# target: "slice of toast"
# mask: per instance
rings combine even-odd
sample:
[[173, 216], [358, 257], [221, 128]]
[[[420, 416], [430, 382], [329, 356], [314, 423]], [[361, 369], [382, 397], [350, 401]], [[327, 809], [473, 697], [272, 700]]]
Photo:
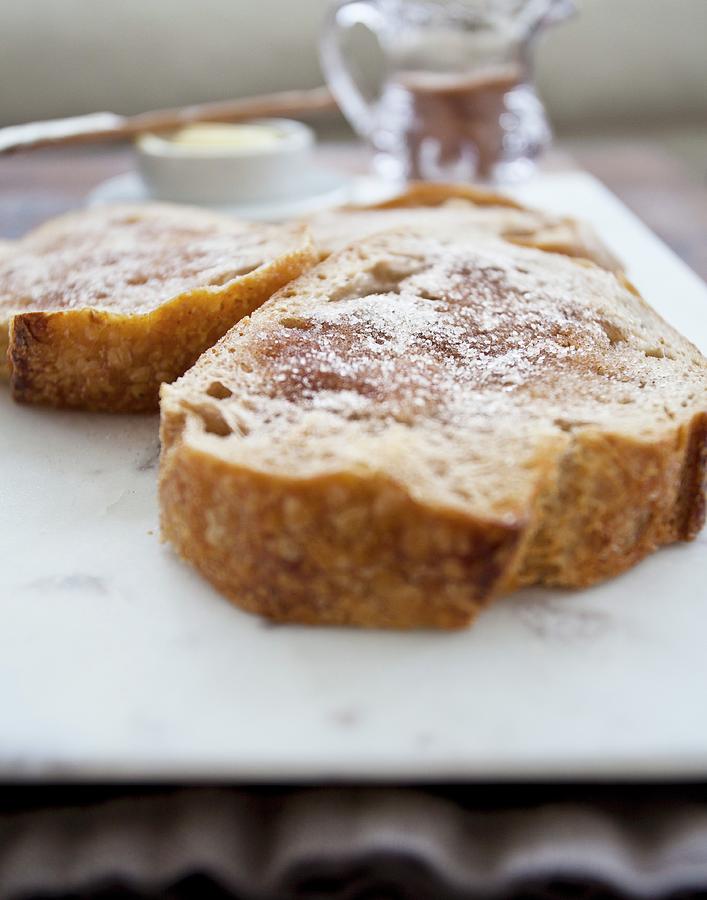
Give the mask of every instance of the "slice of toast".
[[323, 258], [353, 242], [381, 230], [407, 226], [433, 231], [437, 228], [458, 229], [460, 233], [477, 231], [502, 237], [510, 242], [568, 256], [588, 259], [610, 271], [621, 272], [622, 264], [587, 223], [568, 217], [561, 217], [523, 206], [506, 196], [469, 185], [413, 182], [406, 190], [378, 204], [362, 206], [347, 206], [319, 213], [306, 219], [312, 229]]
[[44, 224], [0, 255], [0, 334], [9, 341], [9, 361], [13, 394], [18, 401], [106, 411], [140, 411], [157, 409], [160, 383], [178, 377], [232, 325], [316, 261], [316, 254], [305, 225], [274, 226], [239, 222], [227, 217], [188, 207], [148, 204], [137, 206], [106, 206], [72, 213]]
[[707, 449], [707, 362], [697, 349], [665, 323], [626, 282], [592, 264], [476, 236], [401, 230], [376, 235], [337, 253], [282, 290], [234, 328], [181, 379], [162, 388], [160, 503], [163, 536], [216, 586], [240, 606], [276, 620], [383, 627], [458, 627], [467, 624], [492, 598], [521, 584], [584, 586], [617, 575], [663, 544], [692, 538], [704, 522]]

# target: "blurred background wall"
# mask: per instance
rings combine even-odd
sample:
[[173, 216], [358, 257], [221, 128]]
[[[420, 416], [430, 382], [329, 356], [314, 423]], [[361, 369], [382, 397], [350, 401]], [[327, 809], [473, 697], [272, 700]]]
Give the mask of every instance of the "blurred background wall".
[[[321, 83], [315, 47], [326, 0], [0, 0], [0, 125], [104, 109], [126, 112]], [[555, 124], [562, 131], [601, 126], [621, 127], [690, 122], [707, 125], [707, 0], [580, 0], [581, 16], [547, 35], [539, 54], [538, 79]]]

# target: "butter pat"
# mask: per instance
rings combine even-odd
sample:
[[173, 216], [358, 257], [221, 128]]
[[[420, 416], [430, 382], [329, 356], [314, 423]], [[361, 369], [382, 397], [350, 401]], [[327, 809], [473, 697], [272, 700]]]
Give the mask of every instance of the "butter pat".
[[281, 136], [277, 129], [268, 125], [250, 124], [202, 123], [188, 126], [180, 130], [171, 136], [171, 142], [181, 147], [205, 149], [210, 148], [258, 149], [271, 146], [279, 141]]
[[286, 137], [282, 131], [273, 125], [254, 123], [235, 124], [219, 123], [194, 123], [167, 135], [143, 134], [138, 139], [139, 148], [149, 153], [172, 153], [190, 155], [205, 155], [230, 153], [239, 154], [271, 150]]

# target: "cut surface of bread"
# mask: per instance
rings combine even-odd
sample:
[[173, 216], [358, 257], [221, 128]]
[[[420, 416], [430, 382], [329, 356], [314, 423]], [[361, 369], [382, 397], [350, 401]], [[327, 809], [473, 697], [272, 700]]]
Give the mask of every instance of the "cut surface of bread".
[[0, 255], [0, 332], [9, 343], [9, 362], [13, 395], [20, 401], [110, 411], [143, 411], [157, 408], [160, 382], [174, 380], [237, 321], [312, 264], [316, 257], [306, 226], [249, 224], [195, 208], [156, 204], [107, 206], [71, 213], [44, 224]]
[[412, 183], [407, 190], [381, 203], [364, 206], [347, 206], [317, 214], [307, 219], [323, 257], [377, 231], [406, 226], [433, 231], [440, 227], [448, 229], [457, 228], [461, 234], [477, 231], [501, 237], [513, 243], [567, 256], [585, 258], [610, 271], [621, 272], [622, 264], [604, 244], [588, 224], [572, 218], [556, 216], [520, 205], [509, 197], [467, 185], [456, 184]]
[[337, 253], [295, 281], [235, 327], [180, 380], [162, 388], [160, 501], [163, 536], [217, 587], [240, 606], [279, 621], [404, 628], [464, 626], [496, 595], [526, 584], [586, 586], [622, 572], [661, 545], [692, 538], [704, 523], [707, 438], [707, 362], [696, 348], [664, 322], [627, 283], [592, 264], [490, 239], [402, 229], [376, 235]]

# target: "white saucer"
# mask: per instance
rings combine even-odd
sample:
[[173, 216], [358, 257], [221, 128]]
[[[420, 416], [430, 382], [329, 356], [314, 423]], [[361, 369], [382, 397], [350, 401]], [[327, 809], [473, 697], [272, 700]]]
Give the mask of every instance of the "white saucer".
[[[373, 202], [391, 194], [394, 190], [389, 183], [367, 176], [351, 176], [325, 169], [312, 168], [300, 179], [295, 193], [276, 200], [257, 204], [237, 205], [207, 205], [213, 209], [246, 219], [261, 220], [280, 220], [303, 215], [350, 202], [360, 203]], [[88, 206], [125, 202], [145, 202], [153, 199], [138, 172], [130, 171], [102, 182], [89, 193], [85, 201]]]

